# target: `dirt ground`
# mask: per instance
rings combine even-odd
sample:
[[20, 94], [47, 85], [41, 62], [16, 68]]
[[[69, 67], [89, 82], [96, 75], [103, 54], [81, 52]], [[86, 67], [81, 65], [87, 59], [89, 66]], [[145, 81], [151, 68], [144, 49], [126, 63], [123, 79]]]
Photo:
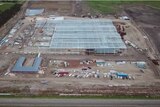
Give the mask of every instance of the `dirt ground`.
[[[40, 37], [30, 39], [30, 36], [25, 36], [24, 41], [23, 38], [19, 45], [13, 45], [14, 41], [18, 40], [21, 34], [27, 30], [33, 31], [34, 25], [33, 18], [26, 18], [22, 20], [23, 24], [10, 41], [6, 48], [0, 50], [1, 54], [0, 55], [0, 92], [5, 92], [29, 94], [44, 94], [71, 93], [90, 93], [94, 94], [98, 93], [102, 94], [117, 93], [125, 94], [124, 93], [132, 94], [137, 93], [146, 95], [149, 94], [156, 95], [160, 95], [160, 83], [159, 79], [155, 78], [155, 75], [153, 71], [154, 66], [150, 66], [150, 63], [148, 63], [145, 55], [140, 53], [132, 47], [127, 45], [127, 50], [126, 50], [120, 54], [96, 55], [65, 55], [53, 54], [52, 50], [44, 48], [34, 47], [30, 45], [30, 40], [36, 40], [40, 41]], [[62, 15], [65, 16], [75, 16], [80, 18], [84, 15], [88, 15], [88, 13], [92, 11], [82, 2], [76, 1], [78, 2], [72, 1], [70, 2], [66, 1], [62, 2], [56, 1], [51, 2], [47, 1], [45, 2], [39, 2], [39, 5], [35, 2], [31, 2], [29, 5], [30, 8], [45, 8], [44, 16], [53, 14], [58, 16]], [[155, 42], [159, 47], [160, 39], [156, 39], [159, 35], [159, 28], [160, 16], [158, 11], [150, 9], [149, 7], [133, 7], [126, 10], [127, 13], [150, 35], [151, 35]], [[42, 60], [42, 62], [39, 73], [35, 74], [11, 73], [10, 71], [15, 63], [19, 56], [26, 56], [27, 60], [25, 63], [26, 67], [32, 65], [33, 59], [40, 51]], [[144, 36], [135, 25], [129, 21], [127, 21], [116, 19], [111, 19], [114, 21], [120, 23], [125, 22], [126, 26], [130, 26], [125, 28], [127, 35], [125, 35], [124, 39], [130, 41], [136, 45], [141, 49], [149, 48], [145, 41]], [[114, 78], [112, 81], [109, 77], [105, 77], [104, 74], [109, 73], [111, 69], [120, 72], [126, 73], [132, 76], [132, 79], [128, 79]], [[63, 69], [73, 75], [71, 76], [68, 75], [60, 77], [53, 75], [53, 71], [58, 70], [63, 70]], [[147, 65], [146, 69], [141, 69], [131, 62], [135, 61], [146, 61]], [[101, 60], [105, 60], [110, 65], [106, 66], [97, 66], [95, 62], [96, 59]], [[80, 64], [80, 62], [85, 59], [94, 60], [94, 63], [88, 64]], [[87, 77], [86, 74], [96, 74], [92, 72], [96, 72], [100, 73], [100, 78], [93, 76]], [[86, 71], [82, 71], [82, 69], [87, 67], [91, 67], [91, 69]], [[117, 61], [125, 61], [125, 64], [117, 64]], [[70, 64], [66, 68], [64, 65], [64, 61]], [[74, 74], [83, 75], [83, 77], [78, 77]], [[54, 64], [55, 60], [60, 64]], [[69, 18], [76, 18], [74, 17], [66, 17]], [[18, 47], [22, 45], [22, 48]], [[96, 13], [90, 13], [93, 14], [98, 14]], [[139, 13], [142, 12], [143, 14]]]
[[45, 15], [51, 15], [55, 14], [53, 15], [69, 16], [81, 17], [84, 16], [90, 16], [90, 15], [92, 16], [97, 15], [102, 16], [98, 13], [96, 13], [92, 11], [90, 7], [89, 8], [85, 1], [77, 1], [71, 0], [69, 1], [41, 1], [39, 2], [38, 0], [38, 3], [35, 1], [30, 2], [29, 5], [30, 8], [44, 8], [45, 10], [44, 16]]
[[160, 52], [160, 34], [159, 30], [160, 26], [160, 10], [157, 10], [150, 7], [144, 6], [131, 6], [125, 10], [130, 17], [133, 18], [133, 19], [138, 25], [144, 29], [147, 34], [149, 34], [149, 39], [151, 39], [151, 40], [156, 46], [159, 52]]
[[45, 10], [45, 14], [47, 15], [51, 14], [49, 15], [54, 15], [52, 14], [57, 15], [72, 15], [73, 11], [72, 13], [74, 5], [73, 1], [38, 1], [38, 4], [35, 0], [35, 2], [33, 1], [31, 2], [30, 3], [29, 7], [32, 8], [44, 8]]
[[[11, 79], [19, 81], [19, 79], [23, 79], [27, 80], [27, 81], [31, 79], [40, 81], [41, 80], [45, 79], [46, 80], [55, 80], [54, 82], [58, 81], [61, 79], [65, 81], [68, 81], [68, 83], [72, 83], [74, 81], [78, 82], [83, 81], [81, 84], [83, 85], [88, 84], [95, 84], [118, 85], [152, 85], [157, 81], [159, 80], [155, 79], [155, 76], [152, 70], [148, 64], [145, 70], [144, 68], [142, 73], [141, 70], [141, 69], [135, 66], [137, 65], [134, 64], [130, 62], [135, 62], [133, 61], [126, 61], [126, 63], [124, 64], [117, 64], [117, 62], [113, 61], [105, 61], [110, 64], [106, 66], [97, 66], [94, 58], [93, 63], [87, 64], [81, 64], [81, 62], [85, 59], [81, 60], [65, 60], [59, 59], [61, 60], [55, 59], [54, 58], [54, 57], [45, 56], [45, 58], [43, 54], [43, 61], [42, 59], [41, 69], [40, 73], [36, 74], [10, 73], [8, 75], [4, 75], [7, 74], [5, 73], [11, 70], [14, 64], [18, 58], [18, 56], [23, 56], [27, 57], [27, 59], [25, 65], [27, 66], [32, 65], [33, 59], [36, 55], [28, 55], [12, 54], [11, 54], [4, 55], [0, 55], [1, 59], [0, 60], [1, 67], [5, 65], [7, 69], [2, 71], [1, 70], [1, 74], [0, 79], [5, 80], [7, 80], [6, 81]], [[87, 74], [91, 73], [92, 71], [96, 72], [96, 71], [100, 72], [100, 78], [93, 77], [89, 78], [91, 77], [78, 78], [70, 76], [59, 77], [59, 78], [52, 74], [52, 71], [59, 69], [65, 69], [65, 71], [75, 74], [74, 73], [76, 70], [78, 74], [86, 75], [84, 71], [82, 71], [82, 68], [86, 68], [87, 67], [91, 67], [91, 70], [86, 71]], [[128, 74], [134, 77], [135, 78], [134, 80], [130, 80], [114, 79], [111, 81], [109, 77], [104, 77], [104, 73], [109, 73], [110, 70], [115, 70], [119, 72], [123, 72]], [[65, 67], [63, 62], [65, 62], [69, 63], [69, 66]], [[54, 61], [59, 61], [58, 63], [54, 63]], [[96, 81], [94, 83], [90, 82], [92, 81]], [[109, 81], [105, 83], [104, 81]], [[1, 82], [2, 84], [4, 83], [2, 82]], [[64, 82], [60, 83], [63, 84], [63, 83]], [[6, 59], [5, 61], [3, 60]], [[87, 82], [86, 80], [87, 78]]]
[[[36, 94], [40, 95], [41, 94], [45, 95], [50, 94], [48, 95], [73, 93], [92, 94], [107, 94], [107, 95], [112, 93], [124, 94], [128, 89], [128, 94], [141, 94], [148, 95], [156, 93], [158, 95], [159, 95], [159, 91], [160, 81], [157, 79], [155, 79], [155, 76], [150, 67], [147, 65], [146, 69], [143, 69], [143, 73], [140, 68], [136, 67], [136, 65], [127, 60], [125, 64], [117, 64], [117, 62], [113, 61], [105, 61], [110, 64], [106, 66], [97, 66], [94, 62], [90, 64], [81, 64], [79, 63], [83, 60], [62, 60], [61, 58], [62, 63], [58, 63], [58, 67], [57, 65], [53, 63], [55, 59], [47, 56], [42, 58], [44, 59], [43, 60], [41, 66], [41, 71], [37, 74], [12, 73], [10, 73], [7, 75], [4, 74], [9, 71], [7, 70], [3, 70], [3, 72], [0, 77], [0, 92], [9, 92], [14, 93], [22, 95], [26, 94], [27, 95], [32, 94], [36, 95]], [[72, 74], [76, 73], [80, 74], [84, 74], [85, 72], [96, 71], [98, 70], [101, 73], [100, 78], [94, 77], [88, 77], [78, 78], [74, 76], [70, 76], [68, 75], [60, 77], [58, 77], [52, 73], [53, 69], [64, 69], [68, 72]], [[111, 81], [109, 77], [105, 77], [101, 74], [107, 73], [111, 70], [115, 70], [117, 71], [126, 73], [134, 77], [134, 79], [128, 80], [127, 79], [115, 78]], [[6, 64], [1, 60], [8, 59], [6, 60], [11, 60], [10, 64], [8, 68], [11, 69], [13, 65], [21, 54], [7, 54], [5, 57], [0, 59], [1, 64]], [[22, 55], [28, 58], [27, 60], [31, 59], [35, 57], [35, 55]], [[69, 63], [69, 67], [64, 67], [63, 61], [65, 61]], [[87, 67], [91, 67], [91, 70], [88, 69], [87, 71], [82, 71], [82, 68]], [[145, 87], [151, 87], [149, 86], [154, 86], [154, 88], [147, 88]], [[31, 62], [26, 61], [29, 65]]]

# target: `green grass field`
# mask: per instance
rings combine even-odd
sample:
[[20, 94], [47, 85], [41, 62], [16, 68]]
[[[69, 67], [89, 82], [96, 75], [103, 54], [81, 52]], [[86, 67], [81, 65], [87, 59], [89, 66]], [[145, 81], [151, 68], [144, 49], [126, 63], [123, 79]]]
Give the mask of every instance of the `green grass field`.
[[11, 2], [0, 2], [0, 13], [8, 9], [9, 9], [16, 4], [22, 4], [26, 1], [22, 0], [16, 0], [18, 1], [13, 0], [13, 2], [9, 1]]
[[135, 4], [135, 5], [138, 4], [142, 4], [147, 5], [158, 8], [160, 9], [160, 1], [154, 1], [146, 0], [148, 1], [138, 0], [134, 0], [136, 1], [130, 0], [98, 0], [100, 1], [96, 0], [90, 0], [88, 1], [87, 2], [87, 3], [91, 8], [92, 9], [99, 12], [103, 14], [114, 13], [119, 11], [120, 9], [119, 5], [120, 7], [120, 5]]
[[0, 2], [0, 12], [2, 12], [10, 8], [16, 4], [14, 3], [4, 3]]

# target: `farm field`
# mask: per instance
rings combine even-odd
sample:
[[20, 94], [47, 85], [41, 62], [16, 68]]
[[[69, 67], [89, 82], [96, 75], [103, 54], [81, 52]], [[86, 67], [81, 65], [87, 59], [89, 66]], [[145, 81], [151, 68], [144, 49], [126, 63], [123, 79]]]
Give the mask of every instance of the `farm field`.
[[134, 5], [132, 4], [137, 5], [146, 5], [156, 8], [160, 8], [160, 1], [148, 1], [150, 0], [146, 1], [142, 1], [136, 0], [132, 1], [132, 0], [131, 1], [125, 0], [115, 0], [111, 1], [87, 1], [88, 5], [95, 11], [97, 11], [103, 14], [114, 13], [119, 12], [121, 9], [122, 11], [121, 6], [124, 5]]
[[23, 0], [17, 1], [13, 0], [13, 3], [12, 1], [6, 2], [1, 2], [0, 0], [0, 13], [6, 11], [6, 10], [11, 8], [12, 7], [16, 4], [21, 4], [25, 2]]
[[0, 2], [0, 13], [6, 10], [11, 8], [11, 7], [15, 5], [15, 3], [4, 3]]

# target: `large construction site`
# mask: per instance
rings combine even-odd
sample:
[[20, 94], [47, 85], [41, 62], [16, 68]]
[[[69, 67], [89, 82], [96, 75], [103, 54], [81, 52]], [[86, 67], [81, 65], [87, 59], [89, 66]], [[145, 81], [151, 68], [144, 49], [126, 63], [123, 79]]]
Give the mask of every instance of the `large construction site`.
[[22, 7], [22, 10], [12, 20], [14, 21], [10, 29], [6, 29], [2, 34], [3, 37], [0, 42], [0, 93], [8, 93], [12, 95], [80, 95], [110, 95], [114, 94], [123, 95], [138, 95], [160, 96], [160, 82], [159, 78], [160, 76], [159, 53], [158, 49], [147, 32], [139, 26], [126, 11], [122, 13], [117, 17], [110, 15], [92, 14], [86, 5], [82, 4], [81, 1], [73, 2], [65, 1], [26, 1]]

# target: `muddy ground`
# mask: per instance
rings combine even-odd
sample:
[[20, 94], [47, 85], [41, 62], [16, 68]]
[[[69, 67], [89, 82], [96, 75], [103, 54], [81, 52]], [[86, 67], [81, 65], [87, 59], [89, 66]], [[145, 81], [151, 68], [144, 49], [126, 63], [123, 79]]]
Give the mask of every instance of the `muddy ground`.
[[125, 9], [126, 13], [141, 27], [144, 29], [147, 34], [149, 34], [149, 37], [153, 42], [157, 48], [160, 54], [160, 30], [159, 32], [160, 26], [160, 10], [151, 8], [152, 7], [144, 6], [130, 6], [130, 7]]

